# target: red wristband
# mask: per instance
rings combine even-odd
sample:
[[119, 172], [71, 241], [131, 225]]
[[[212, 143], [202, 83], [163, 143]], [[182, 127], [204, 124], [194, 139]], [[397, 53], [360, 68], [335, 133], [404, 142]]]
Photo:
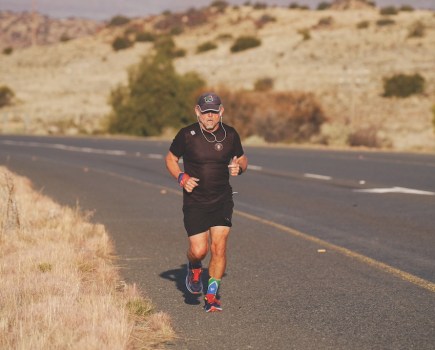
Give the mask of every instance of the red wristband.
[[181, 187], [184, 188], [184, 186], [186, 183], [190, 178], [191, 177], [187, 174], [185, 173], [180, 173], [179, 178], [178, 176], [178, 181]]

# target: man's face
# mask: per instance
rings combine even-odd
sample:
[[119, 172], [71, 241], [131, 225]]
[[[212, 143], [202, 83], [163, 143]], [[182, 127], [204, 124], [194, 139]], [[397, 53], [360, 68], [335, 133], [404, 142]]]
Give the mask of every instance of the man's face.
[[201, 112], [198, 107], [197, 109], [197, 113], [199, 120], [200, 123], [203, 129], [213, 132], [213, 131], [217, 130], [219, 121], [220, 121], [220, 113], [222, 113], [224, 109], [221, 109], [221, 112], [209, 112], [201, 113]]

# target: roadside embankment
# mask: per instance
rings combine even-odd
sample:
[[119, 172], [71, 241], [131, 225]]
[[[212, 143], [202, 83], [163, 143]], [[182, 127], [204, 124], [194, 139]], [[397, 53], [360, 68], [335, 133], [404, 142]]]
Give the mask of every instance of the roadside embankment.
[[0, 349], [53, 349], [57, 348], [102, 349], [164, 348], [175, 336], [170, 324], [169, 316], [160, 312], [155, 312], [152, 303], [141, 295], [134, 285], [128, 285], [121, 280], [116, 263], [113, 246], [104, 226], [90, 222], [90, 213], [84, 213], [77, 208], [73, 209], [60, 206], [45, 196], [33, 190], [29, 181], [10, 172], [5, 167], [0, 167], [0, 272], [2, 284], [0, 290]]

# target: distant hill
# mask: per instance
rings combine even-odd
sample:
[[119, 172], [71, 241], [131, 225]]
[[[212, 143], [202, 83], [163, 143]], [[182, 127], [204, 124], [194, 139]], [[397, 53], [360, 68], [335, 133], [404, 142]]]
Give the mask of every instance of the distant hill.
[[36, 13], [25, 12], [23, 13], [5, 12], [3, 10], [0, 14], [0, 50], [9, 47], [16, 49], [28, 47], [34, 44], [39, 45], [54, 44], [60, 42], [95, 34], [105, 25], [101, 22], [90, 20], [72, 18], [68, 19], [55, 19]]
[[[433, 12], [424, 10], [400, 11], [395, 15], [381, 15], [379, 9], [368, 6], [356, 9], [330, 9], [322, 11], [254, 6], [210, 7], [182, 12], [135, 18], [120, 26], [109, 26], [105, 23], [70, 19], [71, 30], [68, 35], [76, 35], [77, 39], [59, 43], [65, 27], [62, 21], [45, 19], [46, 35], [41, 36], [41, 45], [19, 49], [30, 44], [27, 38], [10, 55], [0, 54], [0, 85], [8, 85], [15, 93], [15, 105], [0, 109], [0, 132], [55, 133], [94, 133], [101, 129], [105, 117], [111, 110], [107, 102], [111, 90], [119, 84], [127, 82], [127, 69], [153, 50], [153, 42], [136, 42], [133, 47], [115, 52], [111, 46], [115, 37], [128, 35], [132, 39], [137, 32], [172, 33], [177, 46], [185, 51], [185, 56], [176, 58], [174, 64], [179, 73], [195, 71], [203, 77], [211, 88], [226, 87], [233, 90], [253, 90], [258, 80], [267, 79], [272, 82], [274, 91], [299, 91], [313, 93], [325, 111], [329, 121], [322, 127], [321, 143], [333, 146], [346, 146], [351, 138], [354, 145], [374, 146], [405, 150], [435, 149], [435, 136], [432, 124], [432, 109], [435, 103], [435, 18]], [[404, 99], [382, 97], [384, 79], [400, 73], [422, 75], [426, 82], [425, 93]], [[7, 33], [28, 33], [23, 38], [31, 35], [30, 14], [16, 15], [15, 23], [8, 22]], [[254, 36], [262, 41], [259, 47], [231, 54], [230, 48], [241, 35]], [[198, 54], [198, 46], [208, 42], [213, 43], [216, 48]], [[1, 16], [0, 28], [6, 27]], [[418, 27], [418, 35], [410, 35]]]

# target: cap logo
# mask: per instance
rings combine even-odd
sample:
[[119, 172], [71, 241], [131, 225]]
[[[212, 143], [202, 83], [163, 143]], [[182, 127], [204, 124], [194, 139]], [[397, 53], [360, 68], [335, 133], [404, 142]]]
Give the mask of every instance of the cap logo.
[[204, 98], [205, 103], [211, 103], [215, 100], [213, 100], [213, 96], [209, 95]]

